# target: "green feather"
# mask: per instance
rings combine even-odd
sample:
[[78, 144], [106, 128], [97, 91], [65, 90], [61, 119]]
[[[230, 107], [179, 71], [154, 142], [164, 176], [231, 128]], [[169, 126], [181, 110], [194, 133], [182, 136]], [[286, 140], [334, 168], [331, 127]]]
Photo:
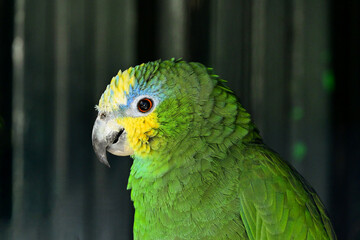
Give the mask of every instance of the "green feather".
[[156, 135], [150, 140], [153, 147], [148, 155], [139, 156], [135, 154], [128, 185], [135, 208], [134, 239], [145, 239], [336, 239], [331, 223], [319, 198], [315, 192], [295, 170], [264, 144], [250, 116], [237, 100], [236, 96], [212, 70], [199, 63], [188, 63], [181, 60], [172, 59], [168, 61], [157, 61], [134, 67], [134, 71], [138, 84], [144, 89], [160, 89], [158, 93], [166, 96], [155, 110], [160, 126]]

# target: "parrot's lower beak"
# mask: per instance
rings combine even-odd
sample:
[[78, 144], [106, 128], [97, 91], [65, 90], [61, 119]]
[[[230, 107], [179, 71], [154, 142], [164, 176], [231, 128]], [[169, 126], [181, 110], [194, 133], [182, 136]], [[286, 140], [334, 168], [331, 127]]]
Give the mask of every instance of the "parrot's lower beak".
[[127, 156], [133, 154], [133, 151], [129, 144], [127, 140], [127, 134], [124, 128], [118, 125], [115, 120], [111, 119], [110, 120], [106, 119], [102, 119], [98, 116], [94, 124], [92, 134], [92, 143], [95, 153], [98, 158], [100, 162], [110, 167], [108, 160], [107, 161], [106, 151], [118, 156]]

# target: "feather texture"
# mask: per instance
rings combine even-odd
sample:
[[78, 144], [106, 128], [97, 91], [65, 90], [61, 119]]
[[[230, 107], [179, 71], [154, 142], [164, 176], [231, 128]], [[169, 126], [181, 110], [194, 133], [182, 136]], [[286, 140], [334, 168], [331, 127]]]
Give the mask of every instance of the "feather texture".
[[[137, 118], [133, 120], [126, 118], [132, 124], [125, 128], [131, 138], [129, 142], [133, 144], [134, 158], [128, 184], [135, 207], [134, 238], [139, 239], [336, 239], [331, 223], [321, 202], [315, 192], [295, 170], [264, 144], [250, 116], [238, 101], [232, 92], [218, 76], [213, 74], [213, 70], [198, 63], [189, 63], [174, 59], [167, 61], [157, 61], [135, 67], [128, 72], [126, 83], [131, 87], [122, 87], [122, 92], [128, 95], [125, 99], [133, 99], [132, 95], [142, 93], [158, 95], [162, 99], [152, 114], [152, 126], [147, 119], [142, 122]], [[137, 141], [148, 145], [146, 152], [140, 152]], [[116, 77], [113, 84], [119, 89]], [[102, 100], [103, 105], [108, 105]]]

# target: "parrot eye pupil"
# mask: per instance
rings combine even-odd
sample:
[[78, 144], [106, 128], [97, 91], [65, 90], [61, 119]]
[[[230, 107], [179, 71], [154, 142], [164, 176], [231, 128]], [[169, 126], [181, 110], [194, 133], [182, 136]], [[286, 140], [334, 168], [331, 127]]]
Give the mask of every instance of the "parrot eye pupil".
[[138, 105], [138, 110], [143, 113], [147, 112], [151, 109], [153, 104], [152, 100], [147, 98], [144, 98], [139, 101], [137, 107]]

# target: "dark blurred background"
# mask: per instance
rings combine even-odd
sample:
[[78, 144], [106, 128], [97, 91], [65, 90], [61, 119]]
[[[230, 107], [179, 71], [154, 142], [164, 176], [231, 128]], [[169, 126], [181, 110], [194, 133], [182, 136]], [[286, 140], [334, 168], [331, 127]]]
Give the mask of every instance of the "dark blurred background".
[[0, 240], [75, 239], [132, 239], [133, 210], [126, 187], [131, 159], [110, 157], [112, 168], [108, 169], [96, 160], [91, 145], [91, 133], [96, 114], [94, 106], [113, 75], [133, 65], [162, 58], [181, 57], [189, 61], [198, 61], [214, 68], [217, 74], [226, 79], [252, 115], [267, 144], [277, 151], [297, 168], [318, 192], [327, 207], [339, 239], [360, 239], [360, 108], [360, 1], [292, 0], [230, 0], [224, 1], [186, 0], [57, 0], [53, 1], [37, 0], [0, 0], [0, 215]]

